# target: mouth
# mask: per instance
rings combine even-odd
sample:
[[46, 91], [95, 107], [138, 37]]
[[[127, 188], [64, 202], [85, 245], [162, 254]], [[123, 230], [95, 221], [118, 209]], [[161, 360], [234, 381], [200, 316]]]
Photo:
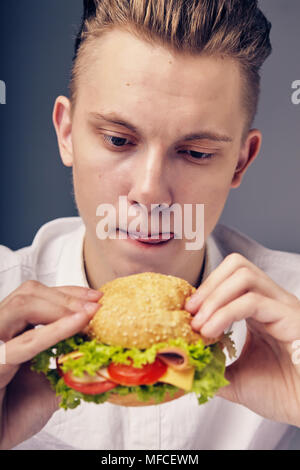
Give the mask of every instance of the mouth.
[[174, 233], [169, 233], [163, 232], [165, 233], [151, 234], [146, 234], [138, 232], [126, 232], [120, 229], [117, 229], [120, 231], [127, 234], [127, 240], [131, 241], [135, 243], [147, 245], [160, 245], [165, 244], [172, 240], [174, 237]]

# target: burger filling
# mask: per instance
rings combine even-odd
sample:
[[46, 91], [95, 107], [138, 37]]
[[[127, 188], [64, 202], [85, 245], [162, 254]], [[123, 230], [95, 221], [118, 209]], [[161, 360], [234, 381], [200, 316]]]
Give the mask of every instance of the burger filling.
[[[101, 403], [107, 400], [112, 393], [123, 395], [135, 392], [141, 401], [147, 401], [153, 397], [158, 404], [163, 401], [166, 392], [173, 394], [180, 389], [186, 392], [196, 392], [199, 404], [204, 403], [215, 394], [218, 389], [228, 384], [224, 376], [225, 368], [225, 355], [219, 342], [207, 347], [202, 340], [192, 344], [188, 344], [182, 339], [171, 339], [167, 342], [155, 344], [148, 349], [142, 350], [135, 348], [130, 349], [102, 344], [95, 340], [87, 341], [82, 335], [76, 335], [37, 355], [33, 361], [32, 369], [46, 374], [57, 394], [62, 397], [60, 405], [64, 409], [77, 407], [82, 400]], [[230, 356], [234, 353], [229, 333], [223, 337]]]
[[[63, 373], [61, 369], [62, 364], [70, 358], [76, 359], [82, 356], [82, 353], [76, 352], [67, 354], [60, 357], [57, 361], [57, 367], [66, 384], [75, 389], [85, 393], [100, 393], [104, 386], [111, 386], [106, 389], [111, 389], [119, 385], [145, 385], [154, 384], [157, 382], [169, 383], [186, 391], [191, 391], [195, 371], [195, 367], [189, 365], [187, 359], [185, 358], [186, 354], [178, 348], [176, 354], [174, 351], [169, 353], [159, 351], [154, 362], [138, 368], [131, 365], [119, 364], [111, 362], [108, 367], [101, 368], [97, 371], [95, 377], [86, 373], [81, 377], [74, 376], [71, 371]], [[89, 387], [89, 391], [84, 391], [85, 385], [94, 384], [93, 388]]]

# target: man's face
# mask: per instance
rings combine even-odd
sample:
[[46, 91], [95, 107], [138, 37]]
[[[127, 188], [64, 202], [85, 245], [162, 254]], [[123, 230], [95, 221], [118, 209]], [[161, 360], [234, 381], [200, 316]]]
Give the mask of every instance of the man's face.
[[[186, 239], [174, 239], [162, 245], [146, 246], [126, 240], [113, 239], [99, 240], [96, 233], [96, 226], [100, 219], [96, 215], [96, 209], [100, 204], [111, 203], [119, 214], [119, 196], [126, 196], [127, 206], [138, 204], [147, 206], [150, 225], [151, 204], [191, 204], [205, 204], [205, 240], [215, 226], [224, 207], [230, 188], [238, 186], [244, 169], [256, 155], [250, 138], [242, 145], [242, 135], [245, 127], [246, 115], [242, 105], [240, 72], [237, 63], [231, 59], [173, 54], [166, 49], [158, 46], [153, 47], [126, 32], [115, 30], [88, 46], [92, 49], [86, 61], [87, 66], [79, 78], [76, 104], [69, 128], [70, 111], [65, 99], [62, 112], [63, 119], [55, 121], [59, 138], [62, 157], [65, 164], [73, 167], [74, 191], [79, 212], [87, 228], [85, 244], [86, 258], [106, 272], [107, 279], [145, 271], [151, 271], [177, 275], [195, 284], [201, 268], [203, 250], [185, 250]], [[186, 140], [187, 135], [200, 134], [198, 139]], [[110, 121], [126, 121], [131, 127], [115, 123]], [[235, 175], [236, 168], [240, 161], [242, 171]], [[259, 135], [255, 133], [257, 150]], [[252, 144], [252, 154], [248, 153]]]

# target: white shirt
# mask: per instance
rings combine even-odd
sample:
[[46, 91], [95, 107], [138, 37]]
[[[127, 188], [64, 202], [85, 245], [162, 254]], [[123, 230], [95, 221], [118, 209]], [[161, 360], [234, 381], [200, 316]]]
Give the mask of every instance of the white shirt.
[[[176, 400], [161, 405], [136, 407], [121, 407], [107, 402], [99, 405], [84, 402], [74, 410], [58, 409], [39, 433], [16, 447], [14, 449], [54, 449], [139, 450], [176, 450], [263, 449], [288, 448], [297, 428], [265, 419], [246, 408], [217, 397], [202, 405], [198, 405], [196, 395], [190, 393]], [[40, 228], [35, 237], [32, 245], [15, 251], [0, 245], [0, 301], [26, 280], [34, 279], [48, 286], [75, 285], [88, 287], [83, 262], [83, 245], [85, 227], [80, 217], [55, 219]], [[204, 278], [223, 261], [226, 255], [232, 252], [239, 252], [263, 270], [277, 283], [300, 298], [300, 255], [270, 250], [244, 235], [223, 225], [218, 225], [207, 241], [207, 257]], [[239, 356], [244, 343], [246, 327], [244, 321], [232, 325], [233, 336]]]

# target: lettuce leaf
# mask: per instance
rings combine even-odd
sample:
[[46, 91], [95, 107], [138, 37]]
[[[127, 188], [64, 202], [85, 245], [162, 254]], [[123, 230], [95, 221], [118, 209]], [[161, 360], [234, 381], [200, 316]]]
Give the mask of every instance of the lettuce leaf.
[[170, 341], [158, 343], [145, 350], [140, 350], [136, 348], [128, 349], [114, 346], [110, 346], [100, 343], [95, 340], [84, 342], [77, 347], [77, 350], [83, 353], [82, 357], [75, 359], [71, 358], [67, 359], [61, 367], [64, 373], [71, 369], [73, 375], [81, 377], [86, 372], [94, 376], [100, 367], [105, 367], [111, 362], [128, 365], [132, 363], [134, 367], [139, 368], [148, 363], [154, 363], [158, 351], [168, 346], [175, 346], [179, 347], [187, 352], [191, 365], [195, 366], [198, 370], [202, 370], [211, 360], [211, 352], [200, 339], [196, 344], [188, 345], [184, 340], [180, 339], [170, 339]]
[[74, 336], [60, 342], [35, 356], [31, 361], [33, 365], [31, 369], [37, 372], [42, 372], [46, 375], [50, 366], [50, 362], [51, 358], [55, 358], [60, 356], [71, 352], [78, 349], [79, 345], [85, 342], [83, 337], [79, 335]]
[[153, 363], [159, 350], [168, 346], [175, 346], [179, 347], [187, 352], [190, 364], [195, 367], [195, 373], [193, 385], [191, 391], [196, 393], [199, 405], [204, 403], [215, 394], [219, 388], [230, 383], [224, 378], [225, 366], [225, 356], [218, 344], [206, 346], [201, 339], [193, 344], [189, 344], [181, 338], [171, 339], [166, 342], [158, 343], [145, 350], [140, 350], [136, 348], [128, 349], [120, 347], [105, 345], [95, 340], [87, 341], [80, 335], [76, 335], [66, 340], [62, 341], [51, 348], [37, 355], [32, 361], [32, 370], [44, 373], [48, 378], [57, 395], [61, 397], [60, 407], [67, 409], [72, 409], [78, 406], [82, 400], [97, 403], [104, 403], [111, 394], [117, 393], [123, 395], [135, 392], [141, 401], [146, 402], [153, 397], [156, 403], [162, 402], [167, 391], [171, 394], [177, 392], [179, 388], [169, 384], [159, 382], [153, 385], [145, 385], [128, 387], [119, 385], [110, 391], [97, 395], [89, 395], [78, 392], [67, 386], [51, 363], [51, 360], [75, 350], [84, 353], [81, 357], [74, 359], [70, 358], [65, 361], [61, 367], [64, 373], [71, 369], [74, 375], [80, 377], [86, 372], [94, 376], [99, 368], [108, 366], [110, 362], [125, 364], [130, 364], [132, 359], [132, 366], [139, 368], [148, 363]]
[[198, 400], [199, 405], [204, 403], [214, 396], [218, 389], [225, 386], [229, 384], [229, 381], [224, 377], [225, 369], [225, 356], [218, 344], [215, 344], [210, 347], [212, 353], [212, 357], [210, 362], [202, 371], [196, 370], [192, 387], [192, 391], [196, 393]]

